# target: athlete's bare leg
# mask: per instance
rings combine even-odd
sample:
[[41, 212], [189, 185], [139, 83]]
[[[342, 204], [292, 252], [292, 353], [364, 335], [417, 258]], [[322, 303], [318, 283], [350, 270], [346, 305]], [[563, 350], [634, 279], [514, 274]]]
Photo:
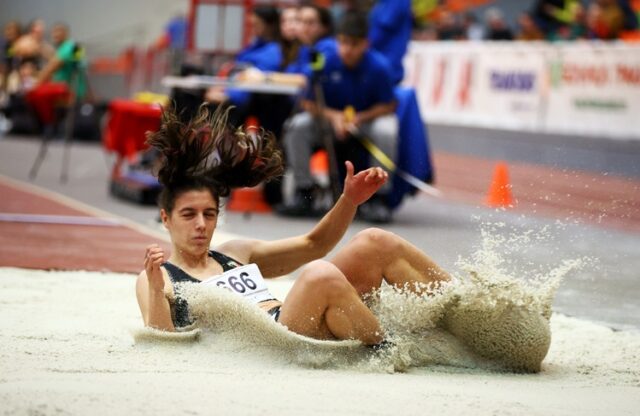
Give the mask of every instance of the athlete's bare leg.
[[409, 282], [409, 288], [420, 293], [411, 283], [416, 282], [427, 284], [450, 280], [450, 276], [421, 251], [409, 242], [390, 232], [374, 228], [370, 228], [359, 233], [331, 260], [344, 274], [357, 291], [359, 295], [363, 296], [375, 289], [379, 288], [383, 280], [397, 287], [402, 287]]
[[318, 260], [308, 264], [299, 276], [285, 300], [282, 306], [279, 322], [294, 332], [317, 339], [357, 339], [368, 345], [373, 345], [382, 341], [383, 335], [377, 319], [361, 300], [359, 294], [349, 282], [341, 271], [333, 264], [322, 260]]

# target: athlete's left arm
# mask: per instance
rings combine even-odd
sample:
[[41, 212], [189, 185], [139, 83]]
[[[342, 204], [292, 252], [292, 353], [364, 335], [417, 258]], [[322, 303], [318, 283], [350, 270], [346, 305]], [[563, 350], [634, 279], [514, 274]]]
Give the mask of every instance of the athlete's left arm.
[[347, 173], [343, 193], [333, 207], [319, 222], [311, 231], [303, 235], [274, 241], [248, 240], [237, 240], [231, 241], [219, 247], [220, 251], [250, 263], [256, 263], [265, 277], [277, 277], [291, 272], [310, 261], [324, 257], [341, 240], [353, 219], [356, 212], [357, 206], [369, 199], [388, 179], [388, 174], [380, 168], [370, 168], [354, 175], [354, 169], [351, 162], [346, 162]]

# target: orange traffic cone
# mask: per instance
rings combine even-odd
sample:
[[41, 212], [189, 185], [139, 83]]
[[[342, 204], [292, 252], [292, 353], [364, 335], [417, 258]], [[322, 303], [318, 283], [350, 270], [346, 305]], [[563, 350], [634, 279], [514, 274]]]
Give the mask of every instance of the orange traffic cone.
[[245, 120], [245, 121], [244, 125], [245, 129], [255, 129], [257, 130], [260, 126], [258, 119], [254, 116], [248, 116]]
[[310, 170], [313, 175], [327, 175], [329, 171], [329, 164], [328, 155], [325, 150], [318, 150], [311, 156], [310, 163]]
[[486, 204], [491, 207], [499, 207], [506, 208], [515, 206], [515, 202], [512, 196], [507, 164], [503, 162], [501, 162], [496, 165], [492, 182], [487, 195]]
[[264, 200], [263, 193], [263, 189], [261, 185], [250, 188], [241, 188], [233, 190], [228, 201], [226, 208], [231, 211], [267, 213], [272, 211], [271, 206]]

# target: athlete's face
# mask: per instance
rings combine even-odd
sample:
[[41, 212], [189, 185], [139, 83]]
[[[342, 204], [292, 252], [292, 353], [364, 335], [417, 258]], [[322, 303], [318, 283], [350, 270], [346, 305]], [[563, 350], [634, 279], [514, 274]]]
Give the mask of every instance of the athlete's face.
[[367, 49], [368, 45], [368, 39], [351, 37], [349, 36], [339, 35], [337, 36], [338, 46], [338, 53], [345, 66], [349, 68], [354, 68], [360, 63]]
[[165, 210], [161, 210], [161, 216], [163, 223], [169, 232], [173, 243], [176, 248], [194, 255], [206, 253], [209, 247], [212, 236], [217, 224], [218, 214], [218, 207], [216, 202], [210, 191], [205, 189], [188, 191], [179, 195], [176, 199], [173, 210], [169, 214]]

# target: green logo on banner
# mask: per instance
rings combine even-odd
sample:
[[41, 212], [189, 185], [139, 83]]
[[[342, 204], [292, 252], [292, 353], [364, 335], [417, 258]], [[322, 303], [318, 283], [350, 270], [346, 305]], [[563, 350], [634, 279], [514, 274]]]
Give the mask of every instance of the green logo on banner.
[[551, 62], [549, 66], [551, 86], [557, 88], [561, 85], [562, 78], [563, 64], [561, 60], [557, 60]]
[[611, 99], [596, 99], [594, 98], [590, 99], [574, 99], [574, 106], [581, 110], [590, 110], [588, 109], [607, 111], [612, 111], [616, 112], [625, 110], [627, 107], [626, 101]]

